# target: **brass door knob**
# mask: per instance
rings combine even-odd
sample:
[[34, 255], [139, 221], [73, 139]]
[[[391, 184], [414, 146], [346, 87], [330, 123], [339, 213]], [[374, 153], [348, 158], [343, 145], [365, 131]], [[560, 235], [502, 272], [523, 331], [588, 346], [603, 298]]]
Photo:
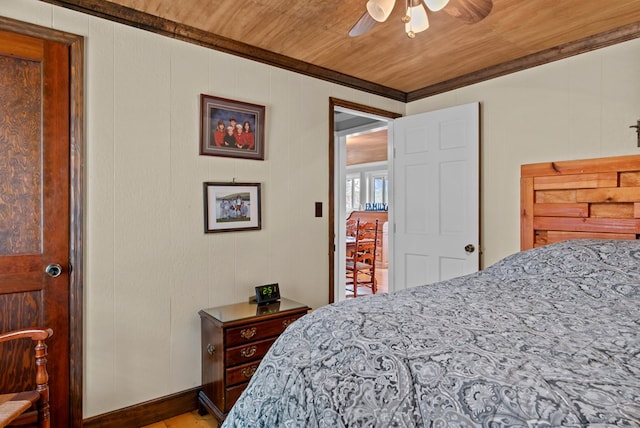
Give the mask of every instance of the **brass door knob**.
[[57, 277], [61, 275], [63, 269], [61, 265], [57, 264], [50, 264], [45, 268], [45, 272], [48, 276], [53, 277]]
[[467, 244], [464, 248], [467, 253], [473, 253], [475, 250], [475, 246], [472, 244]]

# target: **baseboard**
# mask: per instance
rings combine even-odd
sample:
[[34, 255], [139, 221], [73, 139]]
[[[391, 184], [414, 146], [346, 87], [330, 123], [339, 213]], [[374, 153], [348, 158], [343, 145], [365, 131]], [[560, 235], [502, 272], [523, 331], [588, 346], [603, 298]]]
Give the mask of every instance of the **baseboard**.
[[84, 428], [104, 427], [123, 428], [136, 428], [147, 425], [182, 414], [190, 412], [198, 408], [198, 394], [200, 387], [180, 392], [110, 412], [85, 419], [82, 424]]

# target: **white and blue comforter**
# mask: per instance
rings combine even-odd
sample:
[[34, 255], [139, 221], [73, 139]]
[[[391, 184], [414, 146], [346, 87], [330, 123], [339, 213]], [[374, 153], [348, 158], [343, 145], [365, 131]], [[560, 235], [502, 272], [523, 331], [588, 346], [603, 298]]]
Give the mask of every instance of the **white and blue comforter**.
[[476, 274], [398, 292], [354, 299], [323, 307], [293, 323], [271, 348], [250, 383], [225, 420], [222, 428], [243, 427], [465, 427], [640, 426], [640, 241], [610, 241], [582, 240], [555, 244], [515, 254]]

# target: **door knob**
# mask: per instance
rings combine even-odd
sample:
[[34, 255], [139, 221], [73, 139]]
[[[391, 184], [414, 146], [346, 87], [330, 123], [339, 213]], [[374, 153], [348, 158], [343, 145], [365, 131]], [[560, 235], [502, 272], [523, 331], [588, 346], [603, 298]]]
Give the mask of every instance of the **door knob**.
[[472, 244], [467, 244], [464, 248], [467, 253], [473, 253], [475, 250], [475, 246]]
[[62, 266], [58, 264], [49, 264], [45, 269], [45, 273], [49, 276], [54, 278], [59, 276], [62, 272]]

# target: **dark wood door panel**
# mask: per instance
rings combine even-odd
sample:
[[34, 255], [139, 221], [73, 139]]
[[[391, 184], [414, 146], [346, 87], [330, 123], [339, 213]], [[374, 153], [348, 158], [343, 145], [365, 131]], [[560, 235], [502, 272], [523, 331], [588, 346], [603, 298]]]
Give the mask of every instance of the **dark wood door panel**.
[[[70, 76], [69, 47], [62, 43], [0, 31], [0, 315], [0, 332], [31, 327], [52, 328], [55, 335], [47, 342], [49, 347], [48, 368], [50, 376], [52, 426], [69, 426], [69, 403], [70, 371], [69, 367], [70, 289], [69, 263], [70, 251], [70, 175], [69, 171], [70, 147], [69, 117], [70, 109]], [[0, 351], [2, 364], [13, 361], [30, 361], [24, 355], [32, 355], [29, 343]], [[13, 389], [30, 380], [20, 378], [16, 371], [6, 369], [0, 377], [0, 391]], [[63, 273], [56, 277], [47, 276], [45, 269], [48, 264], [61, 264]]]
[[0, 141], [2, 152], [0, 159], [0, 222], [0, 255], [15, 255], [41, 253], [42, 247], [41, 231], [42, 205], [41, 197], [42, 191], [41, 160], [41, 121], [42, 89], [41, 80], [42, 68], [40, 62], [0, 55], [0, 109], [3, 113], [0, 117]]
[[39, 309], [41, 306], [40, 292], [26, 293], [8, 293], [0, 295], [0, 331], [4, 332], [14, 330], [31, 327], [35, 325], [39, 325], [42, 321], [42, 313]]

